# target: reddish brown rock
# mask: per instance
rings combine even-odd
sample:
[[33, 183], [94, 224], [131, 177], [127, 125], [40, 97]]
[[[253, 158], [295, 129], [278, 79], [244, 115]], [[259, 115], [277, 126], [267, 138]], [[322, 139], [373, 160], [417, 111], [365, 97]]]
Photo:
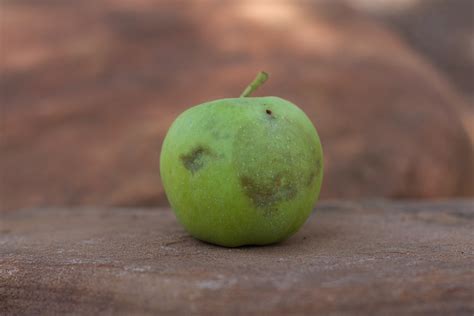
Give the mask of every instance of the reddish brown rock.
[[309, 5], [280, 2], [269, 4], [240, 1], [228, 3], [215, 2], [123, 1], [70, 2], [7, 1], [2, 4], [4, 47], [2, 53], [0, 82], [4, 118], [1, 145], [1, 192], [2, 208], [7, 209], [36, 205], [110, 204], [115, 205], [148, 205], [165, 203], [158, 174], [158, 159], [161, 141], [173, 119], [188, 106], [217, 98], [237, 96], [258, 70], [265, 69], [273, 76], [258, 95], [277, 95], [295, 102], [306, 111], [320, 132], [326, 156], [326, 169], [322, 197], [352, 197], [375, 196], [404, 197], [440, 197], [472, 194], [472, 148], [455, 107], [463, 102], [439, 75], [401, 42], [394, 34], [347, 9], [328, 3]]
[[209, 245], [189, 237], [178, 224], [170, 210], [132, 209], [32, 209], [0, 214], [0, 315], [58, 314], [93, 315], [170, 315], [444, 315], [473, 315], [474, 272], [472, 268], [474, 244], [472, 228], [474, 217], [473, 200], [438, 203], [392, 203], [385, 201], [369, 201], [357, 203], [346, 201], [320, 203], [316, 212], [299, 232], [284, 243], [266, 247], [246, 247], [231, 249]]
[[436, 0], [388, 0], [384, 1], [350, 0], [342, 0], [347, 4], [359, 11], [387, 25], [398, 33], [403, 40], [431, 63], [436, 68], [445, 74], [454, 88], [461, 92], [467, 102], [456, 102], [471, 140], [471, 144], [474, 144], [474, 51], [472, 40], [474, 33], [474, 2], [470, 0], [454, 0], [450, 1]]
[[443, 71], [453, 83], [469, 100], [474, 107], [474, 60], [473, 56], [474, 48], [472, 41], [474, 34], [474, 2], [470, 0], [453, 0], [449, 1], [439, 0], [388, 0], [382, 1], [360, 0], [343, 0], [355, 8], [387, 24], [398, 32], [409, 45], [428, 58], [432, 64]]

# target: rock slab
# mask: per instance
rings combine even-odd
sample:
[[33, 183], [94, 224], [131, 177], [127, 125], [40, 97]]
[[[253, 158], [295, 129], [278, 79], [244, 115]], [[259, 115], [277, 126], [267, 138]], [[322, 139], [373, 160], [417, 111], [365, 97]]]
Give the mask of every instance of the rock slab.
[[359, 202], [339, 201], [321, 203], [303, 228], [284, 243], [265, 247], [222, 248], [195, 240], [182, 229], [169, 209], [121, 209], [91, 208], [71, 209], [49, 208], [24, 210], [0, 214], [0, 315], [35, 314], [148, 314], [293, 315], [312, 314], [331, 315], [358, 314], [409, 315], [471, 315], [474, 311], [474, 236], [473, 232], [474, 200], [456, 200], [441, 202], [390, 202], [383, 199]]

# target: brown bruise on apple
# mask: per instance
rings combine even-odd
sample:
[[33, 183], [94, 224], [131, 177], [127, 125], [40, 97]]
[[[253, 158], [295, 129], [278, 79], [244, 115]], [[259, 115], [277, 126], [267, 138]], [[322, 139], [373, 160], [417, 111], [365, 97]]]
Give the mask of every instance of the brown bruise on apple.
[[265, 208], [271, 207], [279, 202], [292, 199], [297, 195], [298, 187], [295, 183], [283, 183], [282, 179], [285, 177], [284, 173], [280, 173], [268, 181], [260, 181], [248, 176], [240, 176], [240, 183], [245, 193], [252, 201], [256, 207]]
[[[265, 216], [271, 216], [278, 212], [278, 203], [294, 199], [302, 189], [312, 186], [320, 173], [321, 163], [317, 156], [316, 148], [309, 149], [301, 143], [312, 144], [310, 139], [301, 140], [301, 132], [298, 127], [285, 120], [279, 120], [273, 111], [267, 108], [262, 111], [266, 118], [245, 124], [237, 134], [234, 143], [233, 162], [242, 191], [257, 209], [261, 210]], [[284, 145], [269, 146], [269, 141], [291, 142], [300, 141], [299, 146], [294, 147], [290, 143], [289, 149]]]
[[180, 158], [184, 167], [193, 174], [200, 170], [205, 164], [205, 160], [206, 156], [211, 156], [211, 151], [209, 148], [202, 145], [198, 145], [192, 149], [192, 150], [185, 154], [180, 155]]

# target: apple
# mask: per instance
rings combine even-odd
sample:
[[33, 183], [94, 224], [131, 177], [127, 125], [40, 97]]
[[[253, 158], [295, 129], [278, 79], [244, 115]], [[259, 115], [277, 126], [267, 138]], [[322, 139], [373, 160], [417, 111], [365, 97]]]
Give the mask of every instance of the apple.
[[249, 97], [269, 76], [261, 71], [240, 97], [216, 100], [195, 106], [182, 113], [173, 123], [168, 131], [163, 143], [160, 160], [160, 174], [167, 198], [179, 221], [189, 233], [197, 239], [222, 246], [233, 247], [245, 245], [264, 245], [279, 242], [294, 234], [303, 224], [310, 214], [318, 197], [323, 177], [323, 152], [316, 129], [302, 110], [288, 101], [277, 97]]

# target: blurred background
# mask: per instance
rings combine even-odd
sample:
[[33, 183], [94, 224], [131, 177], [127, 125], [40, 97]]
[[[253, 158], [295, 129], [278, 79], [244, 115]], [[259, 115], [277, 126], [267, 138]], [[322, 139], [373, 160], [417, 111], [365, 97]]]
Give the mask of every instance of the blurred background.
[[473, 157], [474, 123], [474, 2], [470, 0], [449, 0], [245, 1], [179, 0], [175, 1], [119, 0], [72, 1], [58, 0], [0, 0], [0, 28], [1, 176], [0, 191], [1, 209], [8, 211], [26, 207], [94, 205], [145, 206], [168, 205], [160, 182], [158, 160], [162, 140], [169, 126], [179, 113], [191, 106], [213, 99], [238, 96], [259, 70], [270, 72], [271, 78], [255, 95], [276, 95], [294, 102], [306, 112], [319, 131], [325, 153], [325, 175], [321, 199], [382, 197], [436, 199], [474, 195], [474, 162]]

